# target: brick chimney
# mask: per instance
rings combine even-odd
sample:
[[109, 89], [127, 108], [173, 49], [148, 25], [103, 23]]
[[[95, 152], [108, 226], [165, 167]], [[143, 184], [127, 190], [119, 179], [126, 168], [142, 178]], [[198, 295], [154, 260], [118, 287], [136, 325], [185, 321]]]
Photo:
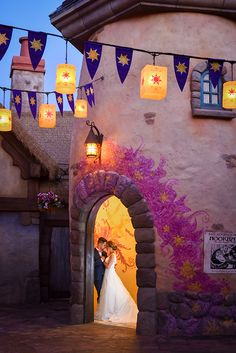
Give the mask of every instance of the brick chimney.
[[[21, 45], [20, 56], [14, 56], [12, 60], [10, 76], [11, 80], [11, 88], [13, 89], [37, 91], [44, 91], [44, 84], [45, 64], [45, 60], [43, 59], [40, 61], [38, 66], [35, 71], [31, 64], [28, 47], [28, 37], [20, 37], [19, 41]], [[28, 102], [28, 97], [27, 93], [22, 93], [22, 113], [29, 113], [30, 110]], [[44, 98], [44, 94], [37, 94], [37, 98], [38, 106], [43, 103]], [[14, 112], [16, 110], [11, 98], [11, 108]]]

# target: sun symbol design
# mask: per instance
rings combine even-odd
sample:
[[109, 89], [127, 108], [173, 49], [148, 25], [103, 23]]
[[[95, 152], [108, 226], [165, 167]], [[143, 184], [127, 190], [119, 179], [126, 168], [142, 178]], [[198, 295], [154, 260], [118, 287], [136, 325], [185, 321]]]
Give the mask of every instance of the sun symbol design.
[[220, 70], [220, 66], [222, 66], [218, 63], [220, 62], [212, 62], [211, 64], [210, 62], [211, 68], [209, 68], [215, 72]]
[[229, 95], [234, 95], [236, 92], [236, 90], [233, 88], [231, 88], [228, 92]]
[[176, 66], [177, 70], [176, 71], [181, 73], [182, 76], [182, 73], [186, 73], [187, 66], [186, 66], [184, 62], [182, 63], [179, 62], [178, 66], [177, 64]]
[[160, 82], [162, 82], [161, 77], [160, 79], [160, 75], [159, 77], [156, 73], [155, 75], [152, 75], [152, 80], [153, 84], [158, 84], [159, 86]]
[[98, 60], [98, 56], [101, 54], [97, 53], [97, 49], [93, 50], [91, 47], [89, 52], [85, 52], [89, 55], [88, 56], [87, 58], [92, 60], [92, 63], [94, 60]]
[[6, 45], [7, 44], [7, 40], [8, 40], [10, 39], [6, 37], [6, 33], [0, 33], [0, 45], [5, 44]]
[[117, 57], [118, 61], [118, 63], [122, 65], [122, 66], [126, 65], [130, 65], [129, 64], [130, 59], [126, 56], [128, 55], [125, 55], [121, 54], [120, 57]]
[[33, 97], [30, 98], [30, 103], [31, 105], [35, 105], [36, 101], [35, 103], [35, 98]]
[[57, 99], [57, 102], [60, 104], [62, 104], [63, 99], [62, 98], [60, 95]]
[[20, 96], [17, 95], [15, 98], [15, 102], [16, 104], [20, 104], [21, 103], [21, 99]]
[[42, 49], [43, 44], [42, 44], [40, 39], [38, 40], [37, 41], [34, 37], [34, 40], [29, 43], [31, 43], [31, 47], [29, 47], [35, 50], [35, 52], [39, 50], [41, 51]]
[[48, 111], [47, 110], [45, 114], [46, 116], [46, 117], [50, 119], [51, 118], [53, 117], [53, 112], [49, 110]]
[[70, 78], [70, 74], [67, 72], [63, 72], [62, 77], [65, 79], [69, 79]]

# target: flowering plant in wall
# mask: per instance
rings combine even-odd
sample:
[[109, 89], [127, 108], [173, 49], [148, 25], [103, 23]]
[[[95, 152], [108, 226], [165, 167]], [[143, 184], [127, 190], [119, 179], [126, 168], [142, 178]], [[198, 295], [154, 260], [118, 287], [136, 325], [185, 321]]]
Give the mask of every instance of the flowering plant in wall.
[[45, 209], [47, 210], [52, 207], [60, 208], [64, 207], [64, 204], [62, 200], [60, 200], [59, 196], [52, 191], [47, 191], [49, 192], [38, 193], [37, 197], [37, 201], [39, 209]]

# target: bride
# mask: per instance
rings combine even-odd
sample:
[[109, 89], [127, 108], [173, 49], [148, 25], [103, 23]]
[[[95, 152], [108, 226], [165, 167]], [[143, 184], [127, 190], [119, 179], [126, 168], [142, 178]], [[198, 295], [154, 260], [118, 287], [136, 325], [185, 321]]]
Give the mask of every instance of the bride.
[[108, 256], [104, 262], [105, 268], [105, 272], [102, 285], [101, 291], [100, 298], [95, 315], [95, 320], [105, 321], [109, 321], [119, 323], [136, 323], [137, 319], [137, 307], [134, 301], [120, 279], [115, 270], [116, 260], [116, 256], [114, 252], [117, 248], [115, 244], [111, 241], [107, 241], [107, 252]]

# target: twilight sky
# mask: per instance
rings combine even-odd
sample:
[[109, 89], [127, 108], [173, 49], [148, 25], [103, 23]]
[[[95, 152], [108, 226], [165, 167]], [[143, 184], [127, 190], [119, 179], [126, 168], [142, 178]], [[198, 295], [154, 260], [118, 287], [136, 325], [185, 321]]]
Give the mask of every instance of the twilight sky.
[[[30, 30], [61, 34], [50, 22], [49, 15], [57, 9], [62, 4], [63, 0], [42, 0], [38, 1], [26, 0], [19, 1], [11, 0], [3, 0], [1, 4], [1, 9], [0, 24], [25, 28]], [[46, 63], [45, 86], [45, 91], [53, 91], [55, 88], [55, 81], [56, 65], [65, 62], [65, 41], [59, 38], [48, 36], [46, 47], [43, 57]], [[12, 39], [8, 49], [2, 60], [0, 62], [0, 86], [7, 87], [11, 87], [11, 82], [9, 77], [12, 57], [20, 54], [20, 47], [19, 38], [23, 36], [27, 36], [27, 32], [13, 29]], [[82, 60], [82, 54], [69, 43], [68, 44], [68, 62], [75, 65], [77, 69], [77, 86], [79, 81], [79, 76]], [[6, 92], [5, 106], [9, 108], [10, 93]], [[64, 110], [70, 110], [66, 97], [64, 94]], [[49, 99], [50, 103], [56, 104], [55, 96], [50, 94]], [[3, 103], [3, 93], [0, 89], [0, 102]], [[45, 96], [45, 104], [46, 102], [46, 94]]]

